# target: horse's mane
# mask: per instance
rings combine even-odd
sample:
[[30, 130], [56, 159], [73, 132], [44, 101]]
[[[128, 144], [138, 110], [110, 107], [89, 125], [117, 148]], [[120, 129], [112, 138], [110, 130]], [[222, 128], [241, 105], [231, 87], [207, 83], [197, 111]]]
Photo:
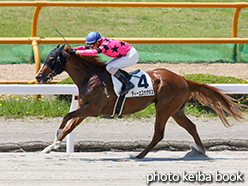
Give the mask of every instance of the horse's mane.
[[95, 55], [91, 56], [80, 55], [79, 57], [84, 60], [101, 68], [105, 68], [106, 67], [106, 63], [102, 61], [100, 57]]
[[[106, 63], [103, 61], [102, 61], [100, 57], [95, 55], [91, 56], [79, 55], [81, 56], [76, 56], [79, 58], [92, 64], [96, 66], [101, 68], [105, 68], [106, 67]], [[68, 46], [64, 49], [68, 54], [68, 50], [69, 46]]]

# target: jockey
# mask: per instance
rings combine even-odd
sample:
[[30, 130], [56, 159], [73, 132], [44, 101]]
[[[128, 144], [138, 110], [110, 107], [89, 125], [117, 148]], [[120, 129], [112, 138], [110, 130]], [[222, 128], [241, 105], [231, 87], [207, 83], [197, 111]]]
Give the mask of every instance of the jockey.
[[125, 85], [125, 90], [121, 91], [119, 95], [123, 95], [127, 94], [130, 89], [134, 88], [134, 85], [130, 81], [119, 69], [128, 67], [137, 63], [139, 59], [139, 56], [137, 51], [136, 50], [133, 46], [126, 42], [103, 37], [97, 32], [94, 31], [89, 33], [86, 37], [86, 42], [84, 42], [88, 45], [75, 47], [68, 53], [71, 55], [75, 54], [80, 55], [95, 55], [101, 53], [102, 53], [110, 57], [115, 58], [105, 63], [107, 64], [106, 69], [109, 73], [113, 75], [120, 81]]

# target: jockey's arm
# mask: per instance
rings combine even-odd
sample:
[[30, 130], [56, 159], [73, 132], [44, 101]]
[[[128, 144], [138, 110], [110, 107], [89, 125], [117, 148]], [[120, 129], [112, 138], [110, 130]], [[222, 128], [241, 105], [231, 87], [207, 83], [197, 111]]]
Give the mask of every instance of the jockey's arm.
[[81, 55], [96, 55], [100, 53], [102, 53], [102, 49], [100, 47], [96, 49], [84, 49], [82, 50], [78, 49], [76, 50], [76, 54]]
[[83, 46], [73, 47], [74, 50], [84, 50], [89, 49], [91, 48], [87, 45]]

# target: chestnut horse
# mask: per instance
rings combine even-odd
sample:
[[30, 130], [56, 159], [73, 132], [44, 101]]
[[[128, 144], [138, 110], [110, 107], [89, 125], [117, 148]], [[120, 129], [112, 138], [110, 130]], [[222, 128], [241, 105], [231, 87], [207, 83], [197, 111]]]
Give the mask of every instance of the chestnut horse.
[[[123, 107], [122, 115], [130, 114], [142, 110], [152, 103], [155, 103], [156, 117], [154, 135], [150, 144], [135, 158], [144, 158], [153, 148], [157, 143], [163, 139], [166, 121], [171, 117], [193, 137], [199, 151], [205, 154], [205, 149], [199, 136], [194, 123], [185, 115], [184, 111], [187, 100], [194, 94], [199, 102], [214, 109], [225, 126], [229, 126], [225, 112], [237, 119], [242, 119], [243, 115], [240, 110], [240, 106], [229, 97], [213, 87], [187, 79], [168, 70], [164, 69], [156, 69], [147, 72], [152, 80], [155, 95], [143, 97], [135, 97], [127, 98]], [[105, 64], [96, 56], [70, 56], [68, 53], [68, 47], [64, 49], [64, 45], [62, 46], [58, 45], [55, 49], [52, 50], [46, 58], [44, 64], [35, 77], [39, 83], [46, 83], [47, 81], [63, 71], [66, 71], [78, 87], [79, 95], [79, 106], [76, 110], [69, 113], [65, 116], [58, 130], [53, 143], [43, 150], [45, 152], [50, 152], [53, 148], [57, 148], [63, 139], [88, 116], [96, 117], [100, 115], [112, 115], [114, 107], [117, 97], [114, 91], [110, 74], [105, 69]], [[71, 118], [71, 122], [66, 127], [66, 124]]]

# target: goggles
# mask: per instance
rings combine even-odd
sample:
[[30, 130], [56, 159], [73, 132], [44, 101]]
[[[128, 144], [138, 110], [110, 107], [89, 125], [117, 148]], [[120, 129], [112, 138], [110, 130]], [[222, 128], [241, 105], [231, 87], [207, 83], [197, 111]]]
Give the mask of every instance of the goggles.
[[95, 46], [96, 42], [89, 44], [87, 44], [91, 49]]

